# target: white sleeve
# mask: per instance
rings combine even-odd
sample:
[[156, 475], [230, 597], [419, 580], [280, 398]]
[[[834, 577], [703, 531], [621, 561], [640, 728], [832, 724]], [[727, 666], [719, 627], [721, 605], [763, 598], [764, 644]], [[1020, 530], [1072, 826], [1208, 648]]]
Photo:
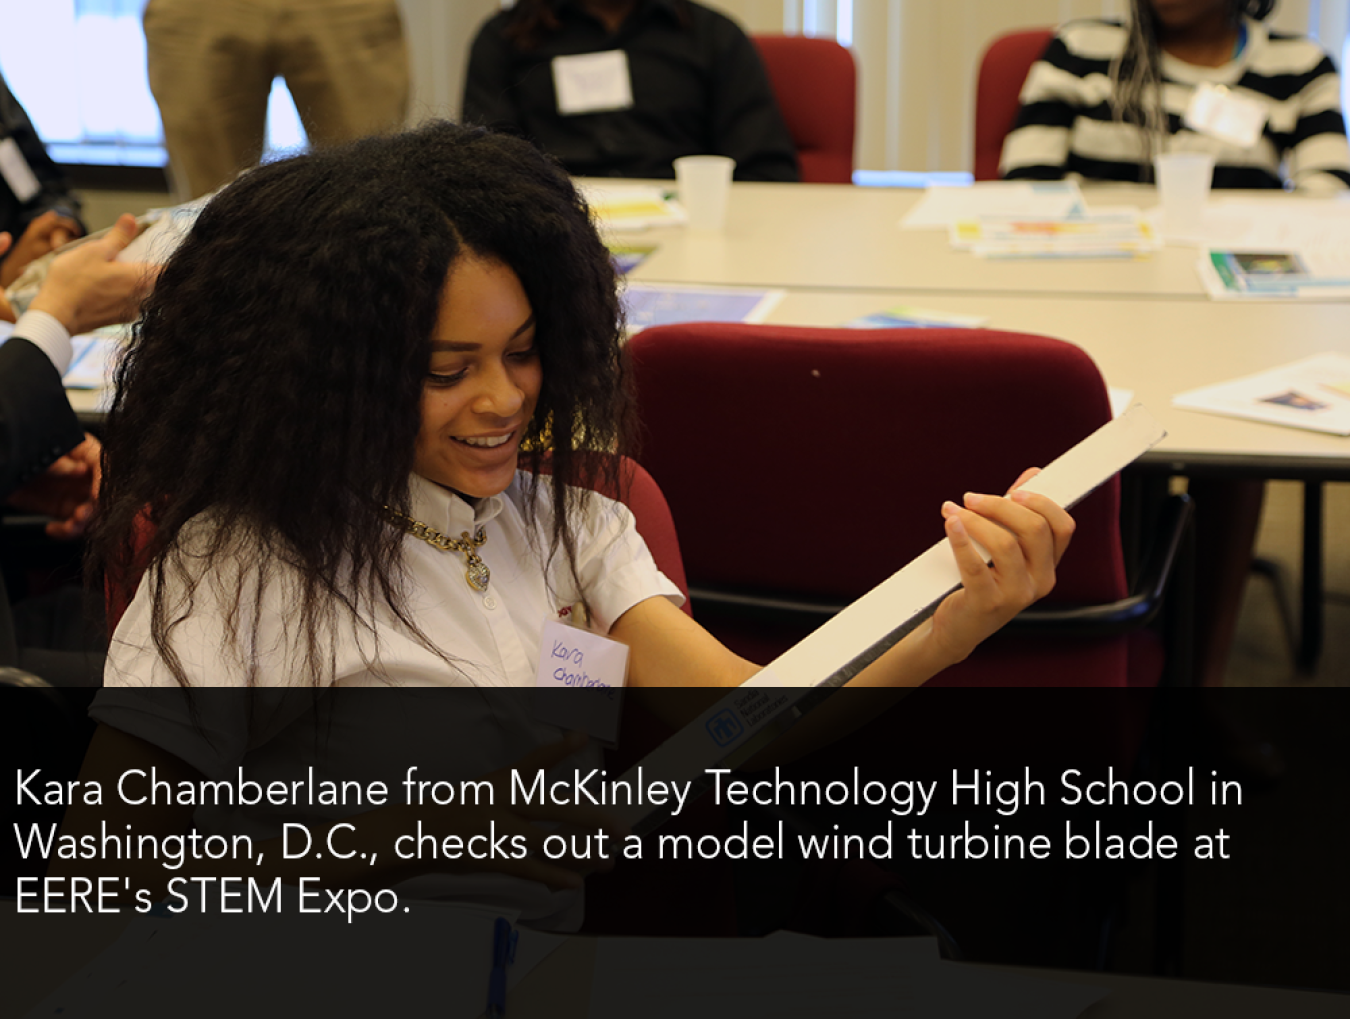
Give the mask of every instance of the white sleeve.
[[682, 593], [657, 567], [645, 542], [637, 531], [632, 513], [625, 505], [590, 492], [590, 498], [586, 499], [577, 532], [577, 573], [592, 612], [591, 622], [604, 634], [629, 608], [652, 597], [665, 596], [678, 606], [685, 602]]

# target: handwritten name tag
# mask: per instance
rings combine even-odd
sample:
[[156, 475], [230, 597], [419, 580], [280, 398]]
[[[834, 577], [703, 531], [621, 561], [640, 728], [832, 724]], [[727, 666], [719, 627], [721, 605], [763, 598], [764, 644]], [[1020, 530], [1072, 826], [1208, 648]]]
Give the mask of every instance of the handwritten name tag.
[[633, 106], [633, 100], [629, 67], [627, 56], [623, 50], [612, 50], [598, 53], [556, 57], [551, 63], [559, 114], [570, 115], [627, 109]]
[[1227, 87], [1206, 82], [1198, 86], [1183, 116], [1183, 123], [1192, 130], [1245, 149], [1253, 147], [1259, 140], [1269, 112], [1264, 103], [1254, 99], [1234, 94]]
[[580, 729], [604, 744], [613, 745], [617, 739], [623, 688], [626, 682], [628, 647], [586, 630], [551, 620], [544, 623], [536, 681], [534, 712], [536, 719], [566, 729]]

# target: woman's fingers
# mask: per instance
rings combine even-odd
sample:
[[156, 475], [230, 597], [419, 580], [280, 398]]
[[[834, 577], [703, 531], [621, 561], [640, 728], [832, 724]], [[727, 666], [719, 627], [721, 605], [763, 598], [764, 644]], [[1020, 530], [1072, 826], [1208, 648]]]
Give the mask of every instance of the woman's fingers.
[[1017, 504], [1025, 506], [1042, 515], [1050, 525], [1055, 541], [1055, 563], [1059, 562], [1067, 548], [1076, 526], [1074, 521], [1067, 510], [1045, 496], [1021, 490], [1023, 486], [1042, 472], [1037, 466], [1023, 471], [1008, 491], [1007, 497]]
[[972, 493], [966, 494], [964, 511], [950, 503], [942, 510], [949, 520], [954, 516], [960, 519], [966, 532], [989, 552], [997, 579], [1021, 589], [1023, 576], [1029, 578], [1032, 599], [1042, 597], [1053, 587], [1055, 568], [1071, 538], [1074, 526], [1072, 517], [1044, 496], [1016, 492], [1008, 498]]
[[1049, 526], [1054, 546], [1054, 562], [1057, 566], [1068, 547], [1077, 525], [1069, 512], [1046, 496], [1024, 491], [1014, 491], [1008, 497], [1011, 502], [1029, 509], [1042, 517]]
[[975, 515], [964, 511], [954, 503], [948, 502], [943, 505], [946, 531], [962, 581], [963, 588], [969, 595], [982, 601], [989, 600], [996, 588], [996, 581], [968, 529], [967, 522], [975, 519]]

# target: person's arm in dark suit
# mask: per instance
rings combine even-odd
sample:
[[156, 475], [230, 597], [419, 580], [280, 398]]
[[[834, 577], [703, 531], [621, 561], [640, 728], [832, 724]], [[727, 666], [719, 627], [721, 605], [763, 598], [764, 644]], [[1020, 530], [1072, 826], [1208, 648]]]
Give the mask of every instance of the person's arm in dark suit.
[[0, 498], [22, 509], [55, 517], [47, 530], [53, 537], [70, 538], [80, 534], [91, 515], [99, 481], [98, 443], [84, 434], [65, 396], [61, 376], [71, 360], [70, 336], [108, 324], [133, 320], [156, 275], [154, 266], [116, 261], [117, 254], [136, 236], [135, 218], [125, 214], [106, 235], [57, 258], [27, 313], [17, 322], [14, 337], [0, 347]]
[[0, 347], [0, 500], [7, 499], [18, 489], [39, 475], [64, 454], [84, 441], [84, 432], [67, 400], [59, 371], [45, 352], [17, 334]]
[[15, 220], [0, 227], [20, 234], [31, 221], [50, 210], [73, 222], [80, 234], [86, 232], [80, 217], [81, 203], [72, 191], [65, 175], [49, 156], [28, 115], [0, 75], [0, 123], [5, 135], [13, 138], [41, 188], [35, 195], [21, 202], [15, 197]]
[[0, 75], [0, 142], [16, 147], [10, 155], [28, 166], [38, 189], [32, 194], [16, 194], [8, 177], [0, 181], [0, 229], [12, 233], [14, 246], [0, 262], [0, 285], [7, 286], [17, 279], [27, 264], [87, 232], [79, 217], [80, 202], [71, 191], [65, 176], [52, 160], [23, 108]]

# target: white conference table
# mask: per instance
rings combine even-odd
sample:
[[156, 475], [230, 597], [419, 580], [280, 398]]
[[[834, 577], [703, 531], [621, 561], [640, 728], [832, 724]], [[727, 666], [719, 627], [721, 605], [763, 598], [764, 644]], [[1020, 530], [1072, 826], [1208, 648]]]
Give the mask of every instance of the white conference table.
[[[725, 229], [718, 233], [700, 233], [677, 228], [661, 228], [630, 236], [660, 248], [632, 273], [634, 280], [819, 289], [934, 291], [1007, 294], [1025, 296], [1087, 295], [1208, 300], [1196, 275], [1197, 251], [1190, 247], [1167, 246], [1150, 258], [1134, 261], [983, 260], [950, 247], [946, 230], [901, 230], [898, 223], [923, 196], [923, 190], [825, 185], [755, 184], [734, 184]], [[1154, 187], [1136, 186], [1084, 187], [1088, 206], [1131, 205], [1146, 208], [1157, 204]], [[1299, 197], [1274, 193], [1243, 193], [1277, 202], [1298, 202]]]
[[[902, 230], [899, 221], [923, 197], [923, 191], [830, 185], [735, 184], [725, 229], [715, 235], [668, 227], [624, 236], [632, 242], [658, 246], [630, 275], [637, 282], [782, 287], [790, 292], [768, 320], [780, 324], [831, 326], [899, 304], [986, 316], [990, 327], [1041, 333], [1074, 342], [1094, 357], [1110, 385], [1131, 390], [1163, 423], [1169, 435], [1139, 466], [1159, 472], [1304, 479], [1303, 628], [1298, 662], [1309, 667], [1320, 649], [1322, 481], [1350, 479], [1350, 438], [1180, 410], [1170, 406], [1173, 394], [1272, 368], [1316, 353], [1350, 351], [1350, 301], [1238, 303], [1211, 301], [1198, 280], [1196, 247], [1169, 244], [1149, 258], [1126, 261], [983, 260], [951, 247], [946, 230]], [[1089, 207], [1156, 205], [1156, 189], [1144, 186], [1084, 187]], [[1274, 203], [1298, 203], [1300, 197], [1269, 192], [1261, 197]]]

